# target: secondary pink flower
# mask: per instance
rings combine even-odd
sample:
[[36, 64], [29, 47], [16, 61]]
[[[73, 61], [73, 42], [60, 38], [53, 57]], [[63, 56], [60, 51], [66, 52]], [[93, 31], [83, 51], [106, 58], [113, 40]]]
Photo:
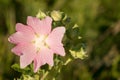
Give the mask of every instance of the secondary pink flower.
[[51, 18], [47, 16], [46, 18], [41, 20], [35, 17], [28, 16], [27, 21], [27, 25], [22, 25], [24, 24], [18, 23], [16, 25], [16, 33], [13, 34], [7, 39], [12, 43], [17, 45], [12, 49], [12, 52], [19, 56], [20, 56], [20, 66], [21, 68], [25, 68], [28, 65], [32, 63], [33, 60], [34, 64], [34, 72], [38, 72], [36, 71], [40, 68], [39, 67], [47, 63], [48, 64], [51, 66], [53, 66], [54, 62], [53, 64], [53, 57], [54, 53], [58, 54], [62, 56], [65, 56], [65, 51], [62, 43], [62, 39], [65, 32], [65, 28], [63, 27], [58, 27], [54, 29], [51, 31], [52, 20]]

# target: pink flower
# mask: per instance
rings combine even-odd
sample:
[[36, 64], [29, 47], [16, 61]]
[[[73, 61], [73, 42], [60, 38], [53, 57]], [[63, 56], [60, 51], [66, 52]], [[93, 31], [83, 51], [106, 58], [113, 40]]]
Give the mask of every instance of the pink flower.
[[28, 16], [27, 21], [27, 25], [22, 25], [24, 24], [18, 23], [16, 25], [16, 33], [13, 34], [7, 39], [12, 43], [17, 45], [12, 49], [12, 52], [19, 56], [20, 56], [20, 66], [21, 68], [25, 68], [27, 66], [32, 63], [33, 60], [34, 64], [34, 72], [38, 72], [37, 71], [40, 67], [41, 66], [47, 63], [48, 64], [51, 66], [53, 66], [54, 62], [53, 61], [53, 57], [54, 53], [59, 54], [57, 55], [65, 56], [65, 51], [62, 43], [62, 39], [65, 32], [65, 28], [63, 27], [58, 27], [54, 29], [51, 31], [52, 20], [51, 18], [47, 16], [46, 18], [41, 20], [35, 17]]

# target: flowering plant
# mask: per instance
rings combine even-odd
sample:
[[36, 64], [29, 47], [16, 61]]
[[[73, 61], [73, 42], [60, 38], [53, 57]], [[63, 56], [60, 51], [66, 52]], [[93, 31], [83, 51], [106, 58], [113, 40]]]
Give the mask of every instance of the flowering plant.
[[[64, 13], [59, 11], [55, 11], [44, 13], [40, 11], [39, 11], [36, 17], [28, 16], [27, 19], [27, 25], [26, 25], [19, 23], [16, 24], [16, 32], [9, 37], [8, 39], [11, 43], [15, 44], [15, 46], [12, 50], [12, 52], [19, 56], [20, 56], [20, 66], [17, 64], [15, 64], [11, 67], [15, 70], [22, 73], [22, 75], [20, 78], [20, 80], [40, 80], [45, 80], [45, 79], [49, 80], [57, 79], [57, 78], [61, 72], [63, 65], [67, 65], [68, 63], [76, 58], [84, 59], [82, 58], [86, 57], [86, 55], [83, 49], [83, 48], [79, 42], [80, 42], [81, 36], [80, 38], [79, 32], [79, 28], [77, 24], [76, 24], [72, 26], [70, 22], [70, 18]], [[78, 44], [79, 43], [78, 45], [76, 44], [76, 40]], [[52, 76], [51, 78], [51, 73], [53, 73]]]

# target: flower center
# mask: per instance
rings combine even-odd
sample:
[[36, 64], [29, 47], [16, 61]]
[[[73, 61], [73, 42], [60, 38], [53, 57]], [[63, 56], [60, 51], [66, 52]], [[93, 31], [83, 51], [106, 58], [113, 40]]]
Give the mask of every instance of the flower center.
[[34, 40], [33, 41], [34, 44], [37, 49], [38, 52], [41, 48], [42, 47], [48, 47], [45, 41], [47, 37], [48, 36], [42, 35], [38, 36], [40, 35], [36, 35]]

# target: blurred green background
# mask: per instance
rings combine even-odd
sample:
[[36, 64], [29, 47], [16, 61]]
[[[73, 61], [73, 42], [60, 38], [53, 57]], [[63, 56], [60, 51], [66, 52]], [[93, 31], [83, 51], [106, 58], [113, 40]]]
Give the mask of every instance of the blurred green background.
[[44, 10], [42, 11], [60, 10], [64, 12], [69, 16], [70, 16], [72, 21], [78, 24], [81, 28], [80, 33], [83, 38], [83, 42], [85, 43], [86, 49], [88, 56], [88, 58], [81, 60], [77, 59], [73, 61], [65, 67], [62, 73], [63, 74], [63, 78], [59, 79], [57, 80], [61, 80], [61, 79], [65, 80], [120, 80], [120, 0], [0, 0], [0, 80], [13, 80], [13, 77], [19, 77], [20, 73], [18, 73], [11, 69], [11, 65], [15, 63], [16, 61], [19, 62], [19, 57], [18, 57], [11, 53], [10, 49], [14, 46], [10, 44], [7, 39], [9, 35], [15, 32], [15, 24], [18, 22], [22, 23], [26, 23], [26, 19], [28, 15], [32, 15], [32, 16], [36, 15], [39, 9]]

